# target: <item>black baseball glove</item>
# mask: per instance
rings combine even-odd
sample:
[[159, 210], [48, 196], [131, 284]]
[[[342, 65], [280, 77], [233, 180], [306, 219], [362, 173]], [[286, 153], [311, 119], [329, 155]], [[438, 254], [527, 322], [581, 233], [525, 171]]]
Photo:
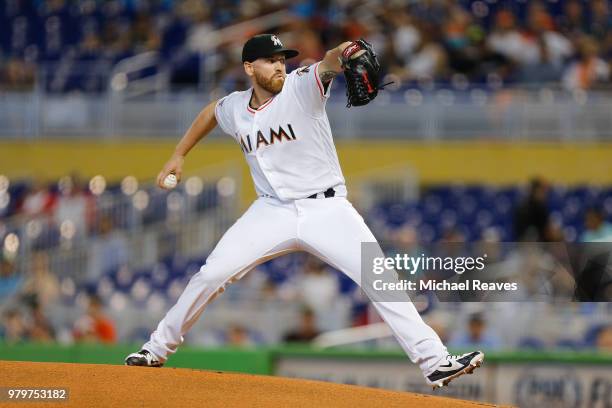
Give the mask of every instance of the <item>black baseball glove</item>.
[[[376, 55], [371, 45], [363, 39], [351, 43], [342, 53], [341, 62], [346, 82], [347, 108], [365, 105], [372, 101], [378, 94], [378, 90], [383, 88], [386, 84], [379, 87], [379, 79], [380, 65]], [[355, 55], [364, 50], [360, 55]]]

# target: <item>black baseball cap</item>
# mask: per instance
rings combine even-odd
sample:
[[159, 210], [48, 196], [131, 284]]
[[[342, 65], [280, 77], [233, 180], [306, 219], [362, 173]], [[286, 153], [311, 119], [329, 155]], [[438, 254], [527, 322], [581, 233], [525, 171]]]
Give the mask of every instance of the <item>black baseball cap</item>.
[[252, 62], [259, 58], [269, 57], [276, 53], [283, 53], [287, 59], [297, 56], [299, 52], [292, 49], [286, 49], [278, 37], [273, 34], [260, 34], [249, 39], [244, 45], [242, 53], [242, 62]]

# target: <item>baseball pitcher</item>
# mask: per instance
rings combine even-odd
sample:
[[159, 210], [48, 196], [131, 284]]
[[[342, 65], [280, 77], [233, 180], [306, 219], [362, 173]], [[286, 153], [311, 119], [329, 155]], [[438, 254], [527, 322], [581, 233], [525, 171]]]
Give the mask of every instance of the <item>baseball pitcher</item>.
[[[247, 160], [258, 197], [250, 207], [223, 236], [199, 271], [191, 279], [177, 302], [167, 313], [140, 351], [128, 355], [124, 363], [139, 366], [161, 366], [183, 341], [183, 337], [201, 315], [207, 305], [231, 283], [239, 279], [258, 264], [287, 253], [300, 250], [309, 252], [346, 274], [357, 283], [361, 283], [361, 242], [377, 242], [363, 219], [348, 201], [344, 178], [339, 164], [325, 107], [334, 77], [341, 72], [346, 76], [348, 107], [364, 105], [375, 98], [379, 89], [379, 65], [372, 47], [365, 41], [346, 42], [327, 52], [323, 61], [286, 73], [285, 59], [297, 56], [297, 51], [285, 48], [277, 35], [263, 34], [252, 37], [244, 44], [242, 55], [243, 67], [253, 86], [248, 90], [234, 92], [205, 107], [177, 145], [174, 153], [158, 175], [157, 181], [160, 187], [168, 187], [163, 181], [172, 174], [180, 181], [184, 158], [193, 147], [217, 125], [238, 143]], [[450, 355], [438, 336], [421, 318], [413, 304], [408, 302], [374, 302], [374, 306], [389, 326], [411, 360], [420, 367], [428, 383], [434, 387], [442, 387], [458, 376], [471, 372], [483, 362], [484, 354], [478, 351], [457, 356]]]

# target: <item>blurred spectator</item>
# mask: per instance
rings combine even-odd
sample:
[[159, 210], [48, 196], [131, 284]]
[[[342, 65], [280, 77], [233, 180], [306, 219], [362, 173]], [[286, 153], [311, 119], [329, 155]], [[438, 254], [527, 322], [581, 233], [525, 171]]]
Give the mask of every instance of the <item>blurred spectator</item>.
[[299, 43], [301, 51], [301, 60], [310, 60], [311, 63], [321, 60], [324, 56], [326, 51], [323, 47], [320, 41], [319, 35], [314, 31], [306, 27], [299, 31], [297, 36], [298, 40], [295, 44]]
[[160, 45], [160, 39], [152, 16], [148, 12], [143, 10], [136, 14], [134, 21], [132, 23], [132, 42], [135, 46], [137, 52], [141, 52], [152, 51], [158, 49]]
[[599, 46], [595, 40], [591, 37], [583, 37], [579, 44], [579, 51], [578, 60], [570, 65], [566, 70], [563, 76], [563, 83], [566, 88], [571, 90], [578, 89], [589, 89], [598, 83], [608, 81], [610, 76], [610, 67], [608, 63], [599, 57]]
[[393, 52], [404, 62], [409, 61], [416, 50], [421, 41], [421, 36], [419, 31], [413, 23], [412, 18], [406, 11], [400, 8], [389, 15], [390, 20], [394, 28], [392, 35]]
[[93, 203], [91, 199], [85, 192], [78, 179], [73, 176], [66, 176], [60, 180], [59, 185], [60, 195], [54, 213], [55, 220], [61, 231], [62, 237], [70, 240], [75, 238], [84, 237], [88, 231], [89, 220], [93, 212]]
[[115, 63], [125, 58], [132, 56], [133, 52], [131, 47], [130, 32], [115, 22], [106, 22], [102, 36], [102, 40], [105, 44], [106, 56]]
[[[448, 243], [461, 243], [466, 242], [466, 237], [458, 228], [454, 227], [449, 227], [444, 230], [441, 238], [441, 242]], [[457, 245], [456, 248], [460, 248]], [[449, 247], [453, 248], [454, 246]]]
[[29, 91], [33, 89], [35, 81], [34, 78], [35, 69], [31, 64], [17, 58], [10, 58], [4, 67], [0, 66], [0, 91]]
[[599, 332], [596, 338], [596, 346], [598, 350], [604, 352], [608, 353], [612, 353], [612, 325], [609, 325], [602, 328]]
[[295, 330], [288, 333], [284, 336], [284, 341], [290, 343], [306, 343], [310, 342], [319, 335], [319, 331], [317, 327], [316, 322], [315, 315], [311, 309], [304, 308], [301, 313], [299, 325]]
[[116, 332], [114, 322], [104, 314], [102, 300], [96, 295], [89, 296], [89, 303], [87, 313], [76, 321], [73, 332], [75, 340], [81, 342], [89, 342], [112, 343], [116, 343]]
[[286, 297], [288, 292], [290, 298], [297, 298], [315, 313], [318, 322], [326, 322], [334, 317], [332, 312], [335, 308], [340, 296], [340, 289], [338, 279], [336, 275], [327, 270], [327, 266], [321, 261], [313, 256], [309, 256], [306, 261], [304, 272], [296, 275], [287, 282], [282, 289]]
[[533, 53], [533, 60], [525, 61], [520, 70], [518, 79], [522, 82], [538, 84], [558, 82], [561, 77], [562, 69], [565, 60], [571, 56], [573, 49], [569, 40], [560, 34], [550, 29], [551, 25], [550, 18], [547, 14], [536, 14], [531, 20], [531, 31], [525, 36], [528, 40], [530, 49]]
[[407, 223], [395, 230], [390, 232], [390, 237], [392, 241], [394, 248], [399, 252], [409, 253], [417, 255], [421, 251], [418, 240], [418, 233], [415, 227]]
[[610, 5], [609, 1], [603, 0], [590, 0], [590, 4], [592, 20], [588, 26], [584, 31], [591, 34], [596, 39], [599, 41], [605, 41], [607, 36], [609, 39], [610, 29], [612, 26], [612, 13], [610, 13]]
[[178, 9], [178, 15], [173, 22], [174, 26], [171, 27], [170, 30], [166, 30], [166, 41], [169, 41], [171, 37], [176, 37], [185, 35], [190, 23], [187, 19], [192, 19], [193, 23], [187, 34], [186, 42], [188, 49], [194, 52], [205, 51], [210, 44], [208, 40], [210, 34], [214, 31], [214, 27], [211, 21], [210, 9], [206, 7], [200, 2], [184, 2]]
[[27, 329], [21, 312], [16, 309], [10, 309], [4, 313], [1, 327], [0, 328], [0, 339], [1, 337], [5, 343], [18, 343], [27, 340]]
[[491, 61], [490, 57], [484, 43], [485, 34], [483, 28], [475, 23], [471, 15], [466, 11], [459, 7], [454, 7], [444, 28], [445, 34], [444, 44], [448, 55], [448, 61], [449, 67], [452, 72], [464, 74], [467, 79], [481, 80], [483, 71], [487, 71], [487, 74], [494, 72], [494, 66], [488, 66]]
[[495, 16], [495, 21], [493, 25], [493, 30], [488, 37], [488, 46], [495, 52], [503, 56], [514, 63], [520, 63], [525, 62], [524, 48], [527, 44], [526, 40], [518, 29], [515, 15], [510, 11], [505, 9], [498, 12]]
[[38, 301], [34, 297], [29, 303], [30, 315], [31, 321], [27, 329], [29, 340], [36, 342], [51, 342], [55, 340], [55, 332], [52, 326], [44, 314], [43, 309]]
[[102, 51], [101, 46], [102, 46], [101, 41], [98, 35], [93, 32], [88, 32], [84, 37], [79, 47], [78, 56], [79, 60], [84, 61], [88, 61], [96, 59], [101, 52]]
[[27, 194], [21, 207], [21, 214], [29, 218], [44, 215], [50, 215], [56, 202], [56, 197], [42, 181], [38, 179], [35, 179], [32, 184], [32, 188]]
[[588, 25], [584, 10], [583, 4], [578, 0], [567, 0], [564, 5], [564, 13], [557, 18], [557, 24], [561, 32], [575, 39], [588, 30]]
[[514, 219], [514, 231], [516, 239], [520, 241], [536, 241], [541, 242], [548, 241], [548, 230], [550, 222], [549, 210], [547, 204], [547, 197], [549, 189], [548, 183], [539, 177], [531, 181], [527, 197], [519, 206], [515, 212]]
[[23, 283], [23, 279], [21, 275], [17, 273], [14, 262], [4, 257], [0, 253], [0, 299], [7, 298], [11, 295], [17, 293]]
[[229, 327], [226, 333], [226, 339], [225, 344], [229, 346], [236, 347], [251, 347], [256, 344], [250, 335], [248, 330], [243, 326], [236, 324]]
[[412, 56], [406, 60], [403, 71], [400, 75], [402, 78], [410, 80], [431, 80], [439, 78], [445, 73], [448, 60], [446, 52], [440, 43], [440, 34], [438, 28], [432, 26], [423, 28], [420, 33], [420, 41]]
[[527, 63], [549, 63], [556, 67], [560, 67], [566, 59], [572, 55], [573, 49], [571, 42], [562, 34], [554, 30], [554, 26], [552, 18], [546, 9], [541, 3], [533, 2], [530, 6], [528, 18], [528, 29], [524, 35], [532, 47], [537, 50], [534, 54], [536, 59]]
[[23, 287], [23, 291], [24, 295], [36, 300], [37, 305], [44, 308], [53, 303], [59, 297], [59, 281], [56, 275], [51, 272], [49, 264], [49, 257], [48, 252], [40, 251], [33, 254], [31, 258], [30, 270]]
[[475, 313], [470, 316], [466, 331], [451, 339], [449, 346], [461, 349], [467, 349], [475, 347], [493, 350], [501, 348], [501, 340], [488, 331], [487, 328], [486, 322], [483, 315], [479, 313]]
[[612, 241], [612, 224], [605, 220], [605, 216], [602, 209], [598, 207], [591, 207], [586, 211], [585, 218], [585, 224], [586, 230], [582, 235], [580, 240], [583, 242], [608, 242]]
[[127, 240], [122, 232], [115, 228], [112, 217], [108, 215], [102, 215], [98, 225], [98, 235], [91, 239], [91, 250], [88, 262], [87, 279], [91, 282], [98, 280], [102, 275], [127, 264], [129, 257], [129, 250]]

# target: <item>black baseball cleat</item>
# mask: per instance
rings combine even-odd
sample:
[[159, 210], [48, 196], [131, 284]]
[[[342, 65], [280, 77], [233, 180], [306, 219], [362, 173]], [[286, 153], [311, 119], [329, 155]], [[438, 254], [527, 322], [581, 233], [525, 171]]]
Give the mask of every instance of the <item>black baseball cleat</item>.
[[125, 365], [132, 366], [160, 367], [164, 365], [151, 353], [147, 350], [143, 349], [138, 352], [129, 354], [125, 360]]
[[447, 385], [454, 379], [464, 374], [472, 374], [474, 370], [482, 365], [484, 358], [484, 352], [479, 351], [478, 351], [456, 356], [448, 355], [446, 359], [441, 362], [434, 372], [427, 377], [428, 383], [433, 386], [433, 389], [440, 388]]

